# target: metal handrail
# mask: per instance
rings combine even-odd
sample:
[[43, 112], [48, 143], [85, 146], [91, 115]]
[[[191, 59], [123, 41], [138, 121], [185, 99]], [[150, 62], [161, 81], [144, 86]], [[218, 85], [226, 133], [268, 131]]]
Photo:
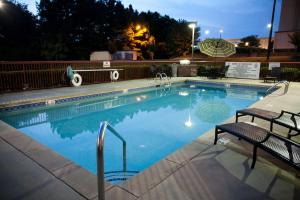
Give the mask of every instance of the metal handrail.
[[266, 93], [267, 93], [273, 89], [280, 84], [284, 84], [285, 86], [284, 93], [285, 95], [288, 91], [289, 86], [289, 82], [285, 80], [284, 81], [280, 81], [274, 85], [272, 86], [268, 89], [267, 89]]
[[126, 172], [126, 142], [122, 136], [106, 121], [100, 123], [100, 127], [97, 139], [97, 171], [98, 191], [98, 200], [105, 200], [105, 189], [104, 170], [104, 143], [105, 133], [106, 129], [110, 130], [115, 136], [123, 142], [123, 170], [125, 174]]

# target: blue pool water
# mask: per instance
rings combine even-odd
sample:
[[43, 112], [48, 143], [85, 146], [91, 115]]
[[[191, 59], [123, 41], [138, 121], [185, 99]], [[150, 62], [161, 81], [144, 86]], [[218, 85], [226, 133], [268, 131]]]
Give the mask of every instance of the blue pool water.
[[[152, 88], [132, 93], [117, 94], [110, 96], [100, 97], [60, 104], [0, 113], [0, 119], [11, 125], [37, 141], [49, 147], [61, 155], [73, 161], [91, 172], [96, 174], [96, 139], [100, 122], [107, 121], [124, 137], [127, 143], [127, 171], [142, 171], [182, 146], [187, 144], [226, 119], [234, 115], [235, 111], [249, 106], [264, 96], [266, 89], [262, 88], [203, 84], [180, 84], [167, 88]], [[105, 172], [122, 170], [122, 143], [112, 134], [107, 133], [105, 140]]]

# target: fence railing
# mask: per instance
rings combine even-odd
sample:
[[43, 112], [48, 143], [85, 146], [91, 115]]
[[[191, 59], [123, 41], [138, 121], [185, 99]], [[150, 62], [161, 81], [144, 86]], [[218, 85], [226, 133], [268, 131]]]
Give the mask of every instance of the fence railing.
[[[0, 92], [16, 91], [25, 90], [39, 89], [60, 87], [69, 86], [69, 81], [66, 75], [66, 68], [70, 65], [75, 69], [102, 69], [103, 62], [95, 61], [20, 61], [13, 62], [7, 61], [0, 61]], [[149, 68], [153, 65], [157, 67], [169, 66], [173, 63], [179, 63], [178, 60], [157, 60], [153, 61], [111, 61], [111, 66], [115, 68], [124, 69], [120, 73], [119, 80], [128, 80], [152, 77]], [[300, 62], [287, 62], [285, 63], [281, 63], [283, 78], [292, 81], [300, 81]], [[81, 72], [83, 79], [83, 84], [89, 84], [110, 82], [109, 72]], [[224, 66], [224, 62], [204, 61], [194, 61], [192, 64], [193, 67], [198, 67], [210, 65], [216, 67]], [[261, 63], [261, 77], [264, 77], [268, 71], [267, 63]]]

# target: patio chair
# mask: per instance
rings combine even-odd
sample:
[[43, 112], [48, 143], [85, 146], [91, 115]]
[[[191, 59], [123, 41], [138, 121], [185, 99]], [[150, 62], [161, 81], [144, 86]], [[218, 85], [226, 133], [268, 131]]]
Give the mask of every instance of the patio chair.
[[266, 82], [270, 81], [274, 81], [274, 84], [276, 80], [277, 81], [281, 80], [281, 68], [279, 67], [273, 67], [270, 72], [270, 75], [268, 75], [265, 77], [264, 78], [264, 82], [268, 83]]
[[215, 129], [215, 137], [214, 144], [216, 145], [218, 139], [218, 135], [222, 133], [228, 133], [242, 139], [247, 142], [253, 145], [253, 158], [251, 166], [252, 170], [255, 166], [257, 154], [257, 149], [259, 148], [267, 152], [277, 158], [282, 160], [286, 162], [290, 165], [297, 169], [300, 169], [300, 144], [291, 140], [271, 132], [259, 127], [242, 122], [232, 123], [220, 125], [217, 125]]
[[[298, 114], [282, 110], [281, 113], [278, 113], [262, 109], [254, 108], [246, 108], [248, 109], [238, 110], [236, 112], [236, 122], [238, 122], [239, 117], [245, 116], [247, 115], [252, 116], [252, 120], [250, 121], [254, 122], [254, 118], [256, 117], [267, 121], [270, 121], [270, 131], [273, 131], [273, 124], [277, 124], [282, 126], [288, 128], [289, 130], [287, 137], [287, 138], [291, 139], [291, 137], [296, 136], [300, 134], [300, 113], [298, 113]], [[295, 133], [291, 132], [295, 130]]]

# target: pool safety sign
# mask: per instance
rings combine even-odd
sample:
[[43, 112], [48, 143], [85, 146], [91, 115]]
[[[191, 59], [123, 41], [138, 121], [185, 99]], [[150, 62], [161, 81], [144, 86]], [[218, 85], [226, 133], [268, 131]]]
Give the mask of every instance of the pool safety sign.
[[256, 79], [259, 79], [260, 69], [261, 62], [226, 62], [226, 66], [229, 66], [228, 70], [226, 74], [227, 77], [236, 78]]
[[110, 61], [103, 61], [103, 68], [109, 68], [110, 66]]

